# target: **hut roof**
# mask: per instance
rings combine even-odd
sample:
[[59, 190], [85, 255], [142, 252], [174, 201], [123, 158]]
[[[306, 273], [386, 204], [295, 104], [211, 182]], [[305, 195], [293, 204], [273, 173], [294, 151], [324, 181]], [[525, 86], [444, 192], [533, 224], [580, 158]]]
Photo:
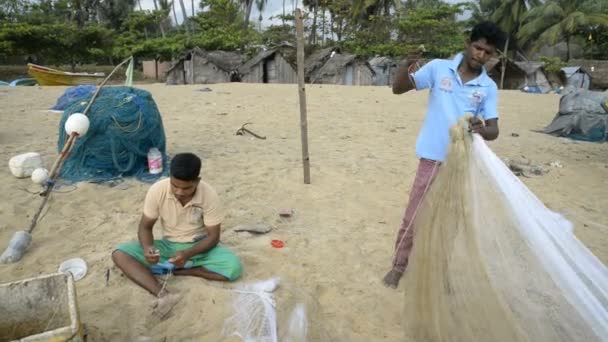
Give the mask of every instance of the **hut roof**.
[[218, 67], [223, 70], [227, 72], [231, 72], [238, 69], [239, 65], [242, 63], [243, 59], [241, 55], [235, 52], [225, 51], [205, 51], [199, 48], [200, 47], [195, 47], [180, 56], [172, 65], [167, 72], [171, 71], [179, 64], [188, 58], [190, 55], [195, 54], [205, 58]]
[[608, 89], [608, 60], [572, 60], [567, 64], [570, 66], [580, 66], [585, 72], [589, 74], [591, 78], [591, 82], [594, 88]]
[[528, 75], [536, 72], [544, 67], [544, 63], [540, 62], [526, 61], [528, 62], [514, 62], [515, 66], [516, 65]]
[[[515, 61], [509, 58], [506, 65], [507, 69], [512, 71], [516, 71], [522, 74], [522, 76], [532, 74], [538, 70], [544, 68], [544, 63], [540, 62], [522, 61]], [[497, 68], [501, 65], [501, 59], [497, 58], [495, 59], [493, 58], [484, 65], [488, 73], [493, 70]], [[500, 74], [500, 69], [496, 71]], [[489, 69], [490, 66], [493, 69]]]
[[580, 71], [584, 73], [586, 73], [586, 71], [580, 66], [567, 66], [569, 67], [565, 67], [561, 68], [561, 70], [565, 75], [568, 78]]
[[496, 57], [492, 57], [489, 61], [484, 64], [485, 70], [486, 68], [486, 72], [490, 72], [500, 63], [500, 59]]
[[329, 48], [322, 49], [315, 52], [308, 57], [305, 62], [305, 75], [308, 76], [320, 69], [324, 64], [327, 59], [331, 56], [332, 52], [340, 52], [339, 48], [331, 47], [327, 47]]
[[369, 60], [369, 64], [372, 66], [391, 65], [395, 65], [396, 63], [392, 58], [384, 56], [377, 56]]
[[[359, 61], [356, 55], [350, 54], [341, 54], [337, 53], [327, 61], [315, 76], [315, 78], [326, 76], [335, 75], [345, 68], [348, 64]], [[360, 62], [364, 63], [369, 69], [374, 75], [375, 72], [367, 61], [361, 60]]]
[[276, 53], [280, 53], [278, 49], [272, 49], [268, 50], [262, 51], [239, 67], [238, 70], [241, 75], [245, 75], [249, 73], [254, 66], [266, 59], [272, 56]]
[[205, 52], [201, 50], [203, 56], [219, 67], [225, 71], [230, 72], [238, 69], [238, 67], [243, 63], [243, 57], [239, 54], [235, 52], [223, 51], [215, 51]]

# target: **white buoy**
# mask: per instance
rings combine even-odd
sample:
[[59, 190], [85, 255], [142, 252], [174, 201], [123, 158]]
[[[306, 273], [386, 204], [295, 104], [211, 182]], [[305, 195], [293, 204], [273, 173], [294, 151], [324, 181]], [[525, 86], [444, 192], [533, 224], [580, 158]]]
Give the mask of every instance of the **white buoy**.
[[80, 137], [84, 136], [87, 132], [89, 128], [90, 123], [88, 117], [81, 113], [72, 113], [68, 118], [65, 123], [65, 129], [67, 134], [70, 135], [73, 133], [77, 133]]
[[39, 153], [33, 152], [29, 152], [12, 157], [9, 161], [9, 167], [11, 172], [15, 177], [19, 178], [23, 178], [30, 177], [35, 169], [43, 167], [42, 159]]
[[32, 173], [31, 178], [34, 183], [38, 184], [43, 185], [48, 181], [49, 177], [49, 171], [44, 168], [36, 168]]

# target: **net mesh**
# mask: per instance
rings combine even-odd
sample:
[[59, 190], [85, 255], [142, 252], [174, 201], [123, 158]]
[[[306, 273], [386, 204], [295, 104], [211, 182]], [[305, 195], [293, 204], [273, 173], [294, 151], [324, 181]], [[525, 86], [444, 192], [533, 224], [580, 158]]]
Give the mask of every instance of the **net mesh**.
[[[90, 121], [90, 126], [86, 135], [77, 139], [71, 153], [66, 160], [60, 174], [61, 178], [75, 182], [82, 181], [104, 182], [118, 178], [132, 176], [142, 181], [152, 182], [158, 179], [162, 174], [151, 175], [148, 171], [147, 154], [150, 148], [157, 147], [162, 154], [165, 173], [167, 169], [167, 158], [165, 152], [165, 135], [161, 116], [155, 103], [150, 93], [137, 88], [122, 86], [103, 87], [89, 110], [87, 115]], [[65, 120], [73, 113], [82, 113], [93, 94], [89, 94], [81, 101], [74, 102], [65, 109], [59, 127], [58, 151], [61, 151], [67, 138], [67, 134], [64, 129]]]
[[560, 215], [551, 211], [507, 168], [478, 135], [470, 135], [464, 121], [451, 129], [452, 144], [445, 165], [439, 170], [436, 180], [423, 202], [415, 222], [416, 236], [406, 283], [407, 317], [416, 317], [406, 325], [409, 337], [416, 341], [602, 341], [608, 336], [608, 269], [574, 236], [571, 223]]
[[92, 85], [78, 85], [80, 86], [69, 87], [58, 99], [55, 105], [50, 109], [55, 110], [59, 110], [63, 111], [68, 107], [75, 102], [79, 101], [84, 100], [91, 97], [95, 91], [96, 87]]
[[[267, 280], [244, 284], [233, 290], [235, 297], [233, 303], [234, 314], [225, 320], [222, 335], [227, 336], [238, 336], [242, 341], [251, 342], [294, 342], [313, 341], [318, 342], [341, 341], [338, 337], [330, 336], [322, 321], [319, 306], [315, 299], [300, 288], [288, 281], [277, 278], [271, 278]], [[279, 289], [279, 280], [281, 284]]]
[[223, 330], [223, 334], [226, 336], [234, 335], [240, 337], [243, 341], [278, 342], [276, 305], [273, 294], [279, 283], [278, 279], [273, 278], [268, 280], [245, 285], [238, 289], [234, 290], [237, 294], [233, 303], [234, 315], [228, 318], [225, 322]]

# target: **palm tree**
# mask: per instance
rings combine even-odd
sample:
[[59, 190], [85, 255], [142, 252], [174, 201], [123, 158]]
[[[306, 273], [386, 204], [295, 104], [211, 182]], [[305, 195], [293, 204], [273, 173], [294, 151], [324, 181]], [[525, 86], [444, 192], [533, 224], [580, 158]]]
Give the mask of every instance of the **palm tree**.
[[135, 4], [136, 0], [108, 0], [104, 1], [99, 1], [97, 7], [98, 14], [102, 22], [104, 21], [108, 23], [110, 27], [116, 30], [119, 30], [122, 24], [122, 23], [133, 10], [135, 8]]
[[169, 0], [158, 0], [160, 9], [158, 10], [162, 12], [162, 16], [159, 19], [159, 26], [161, 33], [162, 37], [165, 38], [165, 25], [168, 19], [172, 4]]
[[190, 29], [188, 23], [188, 18], [185, 5], [183, 0], [179, 0], [180, 6], [182, 10], [183, 16], [183, 25], [185, 26], [187, 35], [189, 36], [190, 34]]
[[303, 0], [303, 6], [305, 6], [312, 10], [313, 14], [313, 21], [311, 29], [311, 33], [309, 37], [309, 44], [313, 44], [316, 42], [317, 22], [317, 16], [319, 4], [319, 0]]
[[422, 8], [426, 8], [435, 7], [443, 3], [445, 1], [439, 0], [408, 0], [404, 1], [404, 7], [407, 9]]
[[262, 23], [263, 17], [262, 13], [266, 6], [268, 0], [256, 0], [256, 7], [259, 13], [259, 18], [258, 16], [259, 24], [259, 29], [261, 32], [262, 28]]
[[471, 16], [470, 20], [473, 24], [481, 22], [487, 20], [489, 20], [500, 4], [500, 0], [479, 0], [476, 2], [471, 2], [467, 4], [467, 9], [471, 11]]
[[522, 42], [530, 44], [534, 51], [544, 44], [553, 45], [563, 39], [566, 43], [567, 49], [567, 60], [570, 60], [570, 46], [571, 38], [580, 34], [586, 32], [595, 27], [608, 27], [608, 15], [606, 11], [607, 4], [605, 0], [547, 0], [541, 5], [533, 8], [523, 17], [523, 24], [517, 36]]
[[353, 4], [351, 12], [354, 18], [362, 18], [367, 21], [370, 16], [378, 16], [380, 15], [389, 16], [392, 8], [395, 8], [396, 4], [400, 0], [355, 0]]
[[520, 28], [524, 17], [529, 9], [541, 4], [539, 0], [504, 0], [502, 1], [485, 1], [487, 6], [494, 6], [498, 5], [491, 16], [491, 20], [498, 24], [506, 34], [507, 40], [506, 38], [504, 49], [503, 47], [499, 47], [502, 51], [503, 58], [502, 58], [500, 87], [502, 90], [504, 83], [504, 79], [509, 48], [510, 43], [514, 40]]
[[244, 25], [246, 28], [249, 24], [249, 23], [252, 7], [254, 0], [240, 0], [240, 3], [242, 7], [244, 14], [244, 21], [245, 19]]
[[175, 6], [175, 2], [174, 0], [170, 3], [172, 3], [172, 8], [174, 19], [175, 27], [178, 27], [177, 17], [176, 14]]

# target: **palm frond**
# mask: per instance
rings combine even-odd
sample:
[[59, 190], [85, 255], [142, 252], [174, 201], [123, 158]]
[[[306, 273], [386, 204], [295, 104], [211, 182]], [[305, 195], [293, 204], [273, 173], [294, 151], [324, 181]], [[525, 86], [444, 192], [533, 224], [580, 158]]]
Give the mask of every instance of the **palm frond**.
[[547, 30], [555, 25], [559, 25], [560, 22], [556, 20], [547, 20], [542, 17], [537, 17], [522, 26], [517, 36], [523, 43], [527, 43], [539, 36], [543, 32]]
[[[582, 20], [584, 20], [584, 16], [582, 13], [578, 12], [573, 12], [563, 19], [561, 23], [562, 29], [566, 32], [570, 33], [574, 33], [575, 31], [579, 26], [578, 22]], [[582, 16], [583, 18], [580, 17]]]
[[590, 24], [604, 26], [608, 27], [608, 14], [591, 14], [587, 16], [587, 18]]
[[544, 10], [544, 6], [539, 6], [531, 9], [524, 14], [522, 21], [522, 23], [530, 22], [542, 16]]
[[562, 18], [566, 16], [566, 12], [565, 12], [563, 7], [562, 7], [556, 2], [547, 2], [543, 8], [543, 16], [545, 17], [549, 17]]
[[554, 45], [558, 43], [561, 37], [563, 38], [561, 25], [556, 24], [545, 30], [537, 39], [533, 45], [533, 49], [536, 50], [545, 45]]

